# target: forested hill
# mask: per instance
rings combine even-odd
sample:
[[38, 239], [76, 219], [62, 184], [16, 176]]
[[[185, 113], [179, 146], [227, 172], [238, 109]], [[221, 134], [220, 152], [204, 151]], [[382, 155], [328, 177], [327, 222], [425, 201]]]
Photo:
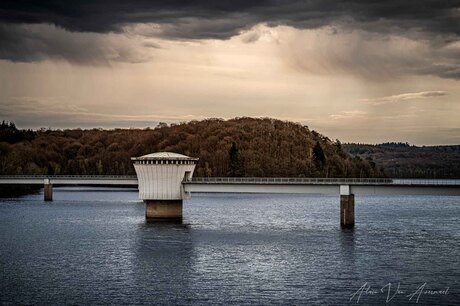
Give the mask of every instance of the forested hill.
[[117, 174], [123, 175], [135, 173], [129, 157], [161, 151], [170, 151], [200, 158], [195, 172], [195, 176], [244, 176], [267, 177], [379, 177], [383, 174], [370, 159], [352, 158], [343, 150], [339, 141], [334, 142], [326, 137], [299, 124], [271, 119], [237, 118], [229, 120], [211, 119], [171, 125], [159, 124], [155, 129], [126, 129], [104, 130], [100, 129], [84, 130], [79, 129], [65, 130], [49, 130], [27, 131], [17, 130], [15, 126], [4, 122], [1, 127], [0, 136], [0, 174], [91, 174], [100, 175]]
[[379, 145], [357, 144], [344, 144], [343, 147], [349, 154], [363, 158], [372, 158], [377, 164], [385, 169], [387, 177], [402, 178], [460, 178], [460, 145], [442, 146], [415, 146], [404, 143], [384, 143]]

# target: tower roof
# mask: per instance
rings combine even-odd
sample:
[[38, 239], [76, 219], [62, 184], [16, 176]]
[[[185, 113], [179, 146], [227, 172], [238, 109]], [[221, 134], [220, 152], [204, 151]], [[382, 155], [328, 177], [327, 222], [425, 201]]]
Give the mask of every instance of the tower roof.
[[131, 160], [194, 160], [198, 160], [198, 158], [195, 158], [180, 154], [171, 152], [157, 152], [137, 157], [132, 157]]

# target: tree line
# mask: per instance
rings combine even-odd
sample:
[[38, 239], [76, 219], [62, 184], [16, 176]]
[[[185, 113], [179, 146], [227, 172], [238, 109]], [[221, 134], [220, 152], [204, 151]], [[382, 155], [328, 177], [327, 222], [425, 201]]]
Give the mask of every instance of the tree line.
[[23, 130], [17, 129], [15, 124], [12, 122], [7, 122], [4, 119], [0, 125], [0, 141], [10, 143], [15, 143], [26, 140], [29, 141], [33, 140], [35, 138], [36, 134], [33, 130], [27, 129], [29, 130]]
[[300, 124], [268, 118], [257, 119], [244, 117], [227, 120], [211, 119], [175, 124], [160, 123], [156, 128], [136, 129], [114, 129], [110, 130], [96, 129], [83, 130], [79, 129], [27, 131], [19, 130], [9, 123], [4, 123], [16, 133], [24, 133], [30, 136], [14, 141], [0, 133], [0, 174], [57, 175], [133, 175], [134, 171], [130, 158], [160, 151], [169, 151], [200, 158], [195, 171], [195, 176], [291, 177], [384, 177], [383, 170], [374, 163], [371, 158], [352, 157], [344, 151], [340, 142], [332, 140]]
[[443, 179], [460, 178], [460, 145], [440, 146], [417, 146], [406, 143], [387, 143], [374, 145], [368, 144], [343, 144], [344, 148], [349, 154], [363, 158], [370, 158], [385, 169], [386, 176], [394, 178], [424, 178]]

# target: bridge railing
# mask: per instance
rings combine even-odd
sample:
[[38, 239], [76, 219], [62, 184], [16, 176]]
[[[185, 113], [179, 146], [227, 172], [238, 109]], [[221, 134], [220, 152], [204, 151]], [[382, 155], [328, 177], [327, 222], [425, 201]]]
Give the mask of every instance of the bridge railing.
[[90, 179], [95, 180], [118, 179], [122, 180], [129, 179], [137, 179], [136, 175], [0, 175], [0, 179]]
[[190, 183], [216, 184], [220, 183], [231, 184], [391, 184], [393, 180], [386, 178], [278, 178], [234, 177], [193, 177]]
[[[193, 177], [192, 180], [185, 181], [182, 183], [213, 184], [301, 184], [332, 184], [373, 185], [379, 185], [406, 186], [410, 185], [423, 186], [460, 186], [460, 179], [402, 179], [380, 178], [272, 178], [250, 177]], [[136, 175], [5, 175], [0, 176], [0, 183], [9, 179], [20, 180], [35, 180], [40, 179], [65, 180], [137, 180]]]
[[460, 179], [393, 179], [393, 185], [422, 185], [431, 186], [435, 185], [448, 186], [459, 186], [460, 184]]
[[408, 186], [406, 185], [431, 186], [435, 185], [450, 186], [456, 186], [460, 185], [460, 179], [401, 179], [379, 178], [266, 178], [244, 177], [195, 177], [188, 183], [213, 184], [331, 184], [335, 185], [340, 184], [365, 185], [401, 185]]

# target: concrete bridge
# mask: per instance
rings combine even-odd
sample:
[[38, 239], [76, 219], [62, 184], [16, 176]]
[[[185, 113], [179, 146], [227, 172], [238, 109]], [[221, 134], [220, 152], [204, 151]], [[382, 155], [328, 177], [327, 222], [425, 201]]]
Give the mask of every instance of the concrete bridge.
[[46, 185], [51, 184], [57, 186], [130, 186], [137, 187], [138, 183], [138, 180], [136, 176], [101, 175], [11, 175], [5, 176], [0, 176], [0, 184], [27, 185]]
[[[362, 195], [460, 195], [460, 179], [401, 179], [379, 178], [271, 178], [249, 177], [195, 177], [182, 181], [182, 188], [187, 194], [194, 193], [300, 193], [327, 194], [339, 194], [344, 192], [339, 187], [349, 186], [350, 193]], [[9, 175], [0, 177], [0, 185], [41, 185], [52, 189], [52, 186], [97, 186], [138, 187], [139, 182], [137, 176], [109, 175]], [[45, 200], [52, 200], [52, 197], [45, 196]]]
[[[180, 183], [180, 191], [184, 198], [190, 197], [192, 193], [298, 193], [331, 194], [340, 195], [340, 222], [342, 226], [347, 227], [353, 226], [355, 221], [354, 214], [354, 195], [460, 195], [460, 179], [441, 180], [431, 179], [386, 179], [340, 178], [262, 178], [206, 177], [184, 177]], [[52, 201], [53, 186], [113, 186], [138, 187], [139, 183], [137, 176], [100, 176], [85, 175], [81, 176], [0, 176], [0, 184], [16, 185], [20, 184], [31, 185], [44, 185], [44, 201]], [[179, 208], [177, 202], [173, 204], [164, 199], [146, 202], [146, 219], [169, 219], [171, 215], [182, 218], [182, 199]], [[160, 192], [157, 190], [149, 190], [152, 184], [147, 187], [145, 192]], [[149, 205], [154, 207], [149, 211]]]
[[460, 179], [440, 180], [442, 179], [400, 179], [378, 178], [251, 178], [243, 177], [239, 178], [225, 177], [196, 177], [191, 180], [183, 182], [185, 192], [219, 192], [236, 193], [240, 192], [253, 193], [303, 193], [326, 194], [345, 194], [347, 191], [352, 194], [367, 195], [460, 195]]

